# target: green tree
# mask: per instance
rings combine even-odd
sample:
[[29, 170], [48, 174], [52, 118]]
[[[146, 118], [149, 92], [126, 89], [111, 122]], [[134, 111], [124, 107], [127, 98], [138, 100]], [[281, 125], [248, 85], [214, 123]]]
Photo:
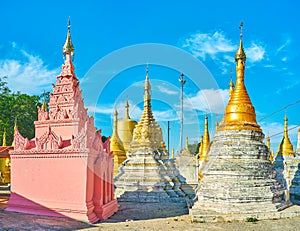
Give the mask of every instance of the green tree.
[[6, 130], [7, 140], [7, 145], [11, 144], [13, 140], [14, 128], [15, 119], [17, 119], [18, 128], [22, 136], [26, 137], [30, 139], [34, 137], [34, 123], [37, 119], [37, 106], [40, 105], [38, 96], [30, 96], [26, 94], [22, 94], [19, 92], [15, 93], [11, 93], [10, 89], [7, 86], [6, 78], [0, 78], [0, 141], [2, 146], [3, 134], [4, 130]]

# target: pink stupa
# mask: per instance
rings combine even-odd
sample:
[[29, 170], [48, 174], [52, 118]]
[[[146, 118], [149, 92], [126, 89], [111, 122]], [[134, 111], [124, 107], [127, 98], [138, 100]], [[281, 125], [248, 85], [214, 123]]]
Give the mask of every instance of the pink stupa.
[[67, 38], [63, 50], [65, 58], [61, 74], [56, 77], [56, 85], [53, 84], [53, 92], [50, 96], [49, 110], [44, 102], [43, 106], [38, 108], [38, 121], [35, 121], [35, 138], [29, 140], [21, 135], [15, 126], [14, 150], [10, 152], [11, 160], [11, 194], [6, 211], [11, 211], [41, 215], [56, 216], [64, 216], [93, 223], [99, 220], [106, 219], [117, 211], [118, 205], [114, 196], [113, 173], [113, 156], [109, 149], [109, 139], [102, 144], [101, 134], [96, 132], [94, 124], [94, 118], [87, 115], [78, 81], [74, 72], [72, 61], [74, 49], [71, 39], [69, 20]]

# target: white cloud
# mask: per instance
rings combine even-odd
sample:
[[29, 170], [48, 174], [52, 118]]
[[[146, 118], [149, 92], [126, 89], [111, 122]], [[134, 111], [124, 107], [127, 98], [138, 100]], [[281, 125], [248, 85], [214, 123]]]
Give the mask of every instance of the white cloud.
[[245, 48], [245, 51], [247, 58], [249, 62], [256, 62], [261, 61], [264, 57], [265, 52], [265, 48], [260, 45], [256, 44], [253, 41], [251, 45], [251, 46], [247, 48]]
[[[116, 108], [118, 112], [118, 119], [120, 119], [124, 118], [125, 112], [125, 102], [120, 102], [115, 105], [111, 104], [109, 105], [89, 106], [87, 107], [88, 109], [89, 114], [97, 113], [110, 116], [112, 118], [113, 118], [113, 114], [115, 109]], [[174, 110], [167, 110], [161, 111], [157, 110], [153, 110], [153, 115], [156, 121], [171, 121], [178, 120], [178, 116]], [[132, 119], [139, 121], [143, 112], [143, 110], [129, 101], [129, 106], [130, 104], [129, 110], [129, 114]]]
[[173, 110], [167, 110], [165, 111], [153, 111], [153, 114], [156, 121], [172, 121], [179, 120], [179, 118], [175, 111]]
[[44, 89], [48, 89], [51, 88], [51, 83], [55, 82], [55, 78], [59, 73], [59, 68], [50, 70], [47, 65], [45, 65], [42, 59], [38, 56], [33, 55], [29, 53], [24, 50], [16, 50], [17, 46], [13, 41], [12, 46], [16, 51], [16, 52], [20, 52], [20, 59], [12, 59], [0, 60], [0, 72], [2, 76], [7, 76], [8, 87], [13, 91], [20, 91], [23, 93], [32, 94], [36, 94], [38, 95], [42, 93]]
[[203, 33], [199, 33], [193, 34], [188, 38], [184, 41], [183, 47], [188, 49], [194, 56], [202, 58], [204, 61], [206, 58], [206, 56], [210, 56], [211, 58], [215, 58], [217, 54], [231, 52], [235, 50], [236, 48], [229, 39], [226, 38], [222, 31], [218, 31], [214, 33], [206, 33], [208, 34]]
[[187, 102], [186, 104], [187, 106], [189, 102], [192, 106], [192, 109], [195, 110], [204, 111], [202, 112], [208, 113], [223, 114], [229, 98], [228, 91], [229, 90], [217, 89], [218, 90], [210, 89], [204, 89], [199, 91], [198, 91], [196, 95], [191, 97], [187, 98]]
[[110, 106], [106, 106], [102, 105], [103, 106], [87, 106], [88, 112], [91, 113], [96, 113], [108, 115], [112, 115], [113, 113], [114, 107]]
[[268, 64], [263, 66], [266, 68], [274, 68], [275, 66], [276, 65]]
[[177, 95], [180, 93], [177, 91], [175, 91], [167, 88], [161, 85], [160, 85], [156, 87], [158, 88], [158, 90], [163, 93], [170, 95]]
[[281, 61], [286, 62], [287, 61], [287, 57], [283, 57], [281, 60]]
[[289, 40], [288, 38], [278, 49], [277, 47], [277, 51], [276, 49], [277, 53], [283, 50], [285, 49], [283, 48], [286, 48], [291, 42], [290, 38]]
[[[238, 47], [238, 43], [234, 43], [229, 39], [225, 35], [223, 31], [217, 31], [213, 33], [196, 33], [191, 35], [183, 41], [182, 47], [192, 53], [196, 57], [201, 59], [205, 61], [207, 57], [211, 58], [218, 66], [221, 70], [223, 74], [228, 73], [229, 66], [231, 66], [234, 61], [234, 54]], [[253, 63], [261, 61], [264, 59], [266, 51], [264, 47], [258, 43], [252, 41], [250, 47], [244, 46], [247, 58], [249, 63]]]

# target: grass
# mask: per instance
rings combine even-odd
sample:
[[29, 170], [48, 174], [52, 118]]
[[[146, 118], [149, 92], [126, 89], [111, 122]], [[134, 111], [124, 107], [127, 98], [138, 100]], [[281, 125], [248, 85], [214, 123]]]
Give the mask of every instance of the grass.
[[246, 222], [256, 222], [259, 220], [257, 218], [253, 217], [248, 217], [247, 219], [246, 217]]

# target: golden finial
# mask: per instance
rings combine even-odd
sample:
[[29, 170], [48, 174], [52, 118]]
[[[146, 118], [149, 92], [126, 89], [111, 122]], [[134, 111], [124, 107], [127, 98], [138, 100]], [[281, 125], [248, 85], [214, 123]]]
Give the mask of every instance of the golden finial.
[[46, 112], [48, 108], [46, 100], [46, 94], [45, 90], [43, 94], [44, 98], [43, 102], [41, 108], [41, 109]]
[[130, 119], [129, 112], [129, 105], [128, 98], [126, 98], [125, 109], [125, 117], [126, 119]]
[[[17, 122], [17, 116], [15, 117], [14, 128], [14, 135], [15, 135], [18, 129]], [[14, 137], [13, 135], [13, 140], [11, 146], [14, 147]]]
[[203, 137], [201, 134], [200, 139], [198, 153], [198, 158], [200, 158], [202, 154], [203, 141]]
[[205, 121], [204, 132], [201, 150], [200, 160], [203, 160], [208, 161], [209, 159], [208, 154], [210, 146], [210, 140], [208, 128], [208, 117], [206, 114], [205, 119]]
[[146, 71], [146, 78], [144, 86], [144, 109], [143, 111], [142, 120], [145, 119], [147, 120], [144, 120], [144, 123], [147, 123], [143, 125], [149, 125], [152, 120], [154, 120], [152, 112], [151, 103], [151, 85], [149, 79], [148, 73], [149, 69], [147, 64]]
[[186, 137], [186, 144], [185, 149], [188, 150], [189, 150], [188, 143], [188, 137]]
[[42, 104], [41, 109], [46, 112], [47, 110], [47, 103], [45, 98]]
[[270, 145], [270, 137], [268, 136], [266, 140], [267, 141], [267, 145], [269, 152], [271, 152]]
[[65, 43], [63, 47], [63, 55], [66, 56], [66, 54], [70, 54], [72, 57], [74, 54], [74, 50], [75, 50], [73, 45], [72, 43], [70, 29], [71, 25], [70, 22], [70, 18], [69, 16], [68, 23], [68, 28], [67, 37]]
[[3, 137], [3, 141], [2, 146], [5, 147], [7, 146], [6, 141], [6, 129], [4, 129]]
[[175, 157], [175, 152], [173, 147], [172, 149], [172, 159], [176, 158]]
[[[246, 56], [243, 50], [242, 41], [241, 39], [237, 53], [235, 57], [236, 61], [236, 85], [234, 89], [231, 94], [228, 104], [225, 110], [224, 116], [218, 128], [218, 131], [225, 130], [250, 130], [255, 131], [262, 132], [260, 127], [256, 121], [256, 113], [246, 89], [244, 82], [244, 76], [245, 64]], [[240, 26], [240, 32], [242, 36], [242, 22]]]
[[148, 91], [149, 95], [151, 90], [151, 85], [150, 85], [148, 73], [149, 73], [149, 68], [147, 64], [146, 69], [146, 78], [144, 88], [145, 91]]
[[244, 63], [246, 60], [246, 55], [243, 48], [243, 44], [242, 40], [243, 34], [242, 35], [243, 22], [241, 22], [239, 27], [240, 31], [240, 42], [239, 47], [235, 56], [235, 61], [238, 62], [238, 60], [242, 60]]
[[269, 158], [270, 162], [273, 162], [274, 160], [274, 151], [273, 149], [270, 153], [270, 157]]
[[218, 129], [219, 123], [217, 120], [215, 123], [216, 131]]
[[15, 132], [18, 128], [17, 123], [17, 115], [15, 118], [14, 127]]
[[296, 155], [294, 151], [293, 150], [293, 145], [292, 145], [288, 136], [288, 119], [285, 115], [284, 120], [284, 135], [282, 140], [278, 148], [277, 156], [291, 156], [295, 157]]
[[270, 144], [270, 137], [268, 136], [266, 140], [267, 142], [266, 141], [268, 149], [268, 150], [270, 154], [269, 159], [272, 163], [274, 160], [273, 151], [271, 151]]

